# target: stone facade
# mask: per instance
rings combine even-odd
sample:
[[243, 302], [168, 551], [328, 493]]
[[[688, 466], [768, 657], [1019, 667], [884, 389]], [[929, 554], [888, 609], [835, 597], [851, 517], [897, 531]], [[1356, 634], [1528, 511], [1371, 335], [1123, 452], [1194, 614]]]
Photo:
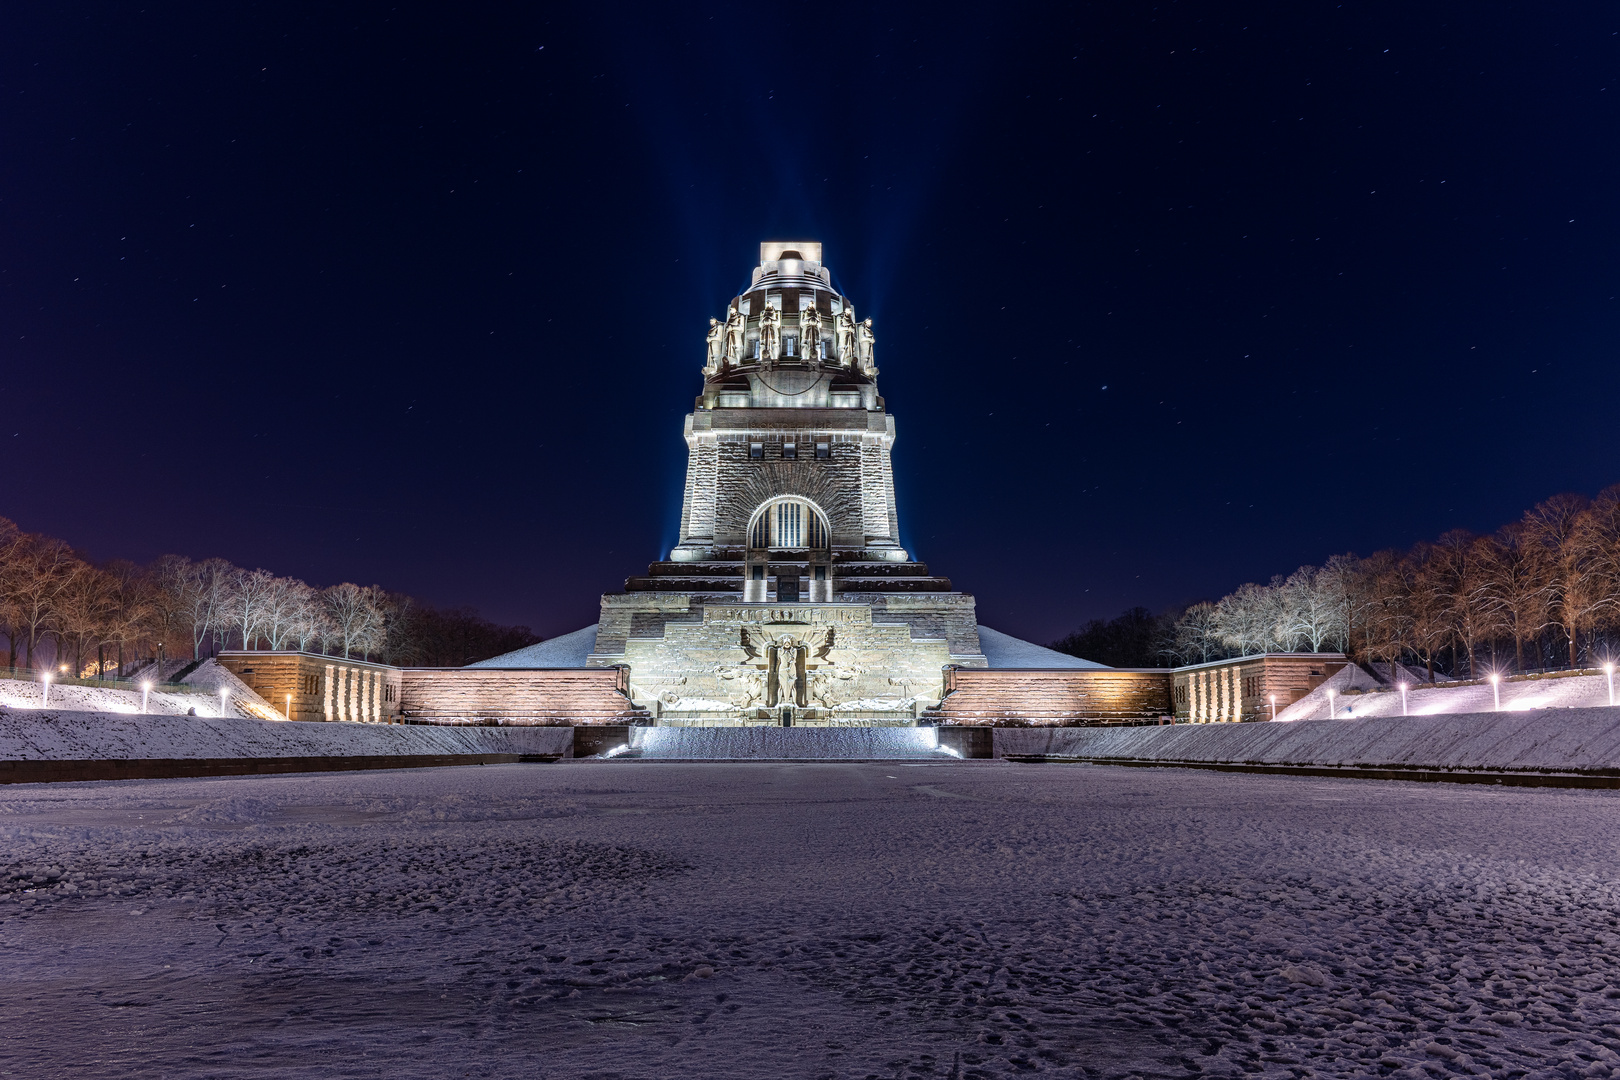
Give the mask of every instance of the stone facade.
[[1331, 653], [1274, 653], [1212, 662], [1174, 669], [1172, 693], [1177, 722], [1212, 723], [1270, 720], [1273, 714], [1300, 699], [1350, 662], [1344, 655]]
[[647, 723], [651, 716], [627, 698], [628, 673], [624, 668], [589, 669], [447, 669], [405, 668], [293, 651], [226, 651], [217, 661], [292, 720], [396, 723], [527, 725], [587, 725]]
[[689, 454], [678, 542], [666, 558], [626, 582], [625, 592], [603, 596], [592, 665], [629, 667], [629, 695], [668, 723], [913, 723], [918, 712], [941, 699], [946, 666], [984, 667], [973, 600], [911, 557], [900, 544], [891, 455], [897, 428], [879, 392], [871, 321], [858, 319], [850, 299], [834, 290], [817, 242], [764, 243], [750, 286], [710, 323], [702, 390], [683, 426]]
[[216, 660], [290, 720], [389, 722], [397, 718], [400, 710], [401, 670], [386, 665], [293, 651], [225, 651]]

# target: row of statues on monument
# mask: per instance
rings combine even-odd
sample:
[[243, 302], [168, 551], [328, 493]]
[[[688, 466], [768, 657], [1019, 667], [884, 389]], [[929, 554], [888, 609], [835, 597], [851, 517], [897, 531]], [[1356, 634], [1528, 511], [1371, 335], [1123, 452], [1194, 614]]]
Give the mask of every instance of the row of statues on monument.
[[[824, 356], [823, 317], [813, 302], [798, 312], [799, 359], [812, 362], [823, 362], [836, 359], [841, 366], [854, 367], [869, 377], [876, 376], [872, 319], [858, 321], [848, 305], [832, 319], [834, 356]], [[747, 318], [733, 302], [724, 321], [711, 318], [707, 339], [706, 374], [713, 375], [730, 366], [737, 366], [754, 357], [744, 355], [747, 344]], [[758, 320], [759, 362], [774, 363], [781, 360], [783, 353], [782, 311], [768, 304], [761, 312]]]

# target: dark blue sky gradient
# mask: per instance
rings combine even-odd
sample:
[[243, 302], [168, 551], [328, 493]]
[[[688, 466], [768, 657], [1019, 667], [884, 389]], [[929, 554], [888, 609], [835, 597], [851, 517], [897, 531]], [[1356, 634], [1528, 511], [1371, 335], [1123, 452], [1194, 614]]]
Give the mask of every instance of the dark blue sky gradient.
[[679, 424], [698, 390], [705, 323], [746, 280], [762, 238], [814, 237], [861, 315], [875, 318], [882, 388], [900, 429], [895, 458], [904, 542], [979, 600], [982, 622], [1041, 641], [1128, 606], [1185, 603], [1343, 551], [1406, 545], [1456, 526], [1490, 530], [1548, 494], [1619, 481], [1620, 13], [1607, 4], [1216, 4], [889, 6], [430, 7], [322, 5], [11, 5], [0, 24], [0, 513], [106, 558], [214, 554], [321, 583], [374, 582], [556, 635], [594, 620], [597, 599], [674, 542], [685, 462]]

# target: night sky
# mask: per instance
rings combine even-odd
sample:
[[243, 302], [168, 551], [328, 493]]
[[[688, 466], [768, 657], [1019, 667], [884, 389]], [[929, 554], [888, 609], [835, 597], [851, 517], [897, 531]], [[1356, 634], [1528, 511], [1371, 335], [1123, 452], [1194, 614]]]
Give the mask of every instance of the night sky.
[[598, 600], [675, 542], [685, 464], [680, 422], [699, 390], [704, 330], [747, 281], [762, 239], [821, 239], [835, 282], [875, 324], [881, 389], [898, 424], [895, 463], [903, 543], [977, 599], [982, 623], [1042, 642], [1136, 603], [1161, 610], [1348, 551], [1407, 545], [1457, 526], [1490, 531], [1549, 494], [1619, 482], [1620, 10], [1611, 4], [1493, 4], [1449, 4], [735, 5], [434, 5], [7, 5], [0, 32], [0, 513], [103, 558], [214, 555], [322, 584], [375, 583], [555, 635], [595, 621]]

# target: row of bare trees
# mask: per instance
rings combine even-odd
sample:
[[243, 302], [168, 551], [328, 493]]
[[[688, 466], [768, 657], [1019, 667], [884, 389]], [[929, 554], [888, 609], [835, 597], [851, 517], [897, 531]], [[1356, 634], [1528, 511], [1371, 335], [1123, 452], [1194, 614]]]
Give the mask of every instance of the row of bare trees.
[[1365, 557], [1343, 554], [1264, 584], [1246, 584], [1216, 602], [1201, 602], [1160, 616], [1137, 607], [1110, 621], [1094, 620], [1052, 647], [1114, 666], [1134, 667], [1198, 663], [1266, 652], [1345, 652], [1363, 661], [1408, 663], [1457, 675], [1476, 676], [1484, 662], [1494, 670], [1534, 670], [1611, 660], [1610, 637], [1620, 639], [1620, 484], [1591, 499], [1573, 493], [1553, 496], [1488, 536], [1457, 529], [1405, 551], [1387, 550]]
[[145, 567], [120, 559], [96, 565], [59, 539], [21, 531], [13, 522], [0, 517], [0, 637], [6, 638], [10, 668], [69, 665], [76, 674], [128, 672], [131, 662], [164, 654], [198, 659], [228, 647], [300, 650], [426, 666], [459, 666], [540, 640], [525, 627], [500, 627], [465, 609], [440, 611], [378, 587], [343, 583], [319, 590], [298, 579], [240, 568], [219, 557], [198, 561], [166, 554]]
[[1193, 604], [1167, 627], [1160, 649], [1173, 662], [1190, 663], [1269, 651], [1346, 651], [1360, 660], [1410, 663], [1474, 677], [1485, 661], [1495, 670], [1506, 668], [1509, 653], [1518, 671], [1609, 660], [1607, 635], [1620, 634], [1620, 484], [1592, 498], [1563, 493], [1536, 505], [1518, 520], [1484, 536], [1457, 529], [1405, 551], [1387, 550], [1366, 557], [1336, 556], [1321, 567], [1304, 567], [1267, 585], [1247, 584], [1217, 602]]

